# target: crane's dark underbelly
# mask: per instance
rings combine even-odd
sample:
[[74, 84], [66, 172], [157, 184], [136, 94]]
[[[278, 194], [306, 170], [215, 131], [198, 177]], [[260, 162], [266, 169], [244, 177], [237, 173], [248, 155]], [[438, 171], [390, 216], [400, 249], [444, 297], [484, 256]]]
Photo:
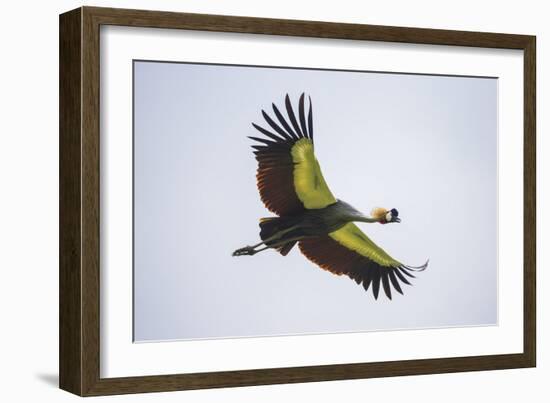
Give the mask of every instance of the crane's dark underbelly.
[[319, 236], [327, 234], [337, 230], [352, 220], [350, 217], [345, 204], [340, 201], [322, 209], [306, 210], [301, 216], [298, 225], [301, 233], [306, 236]]

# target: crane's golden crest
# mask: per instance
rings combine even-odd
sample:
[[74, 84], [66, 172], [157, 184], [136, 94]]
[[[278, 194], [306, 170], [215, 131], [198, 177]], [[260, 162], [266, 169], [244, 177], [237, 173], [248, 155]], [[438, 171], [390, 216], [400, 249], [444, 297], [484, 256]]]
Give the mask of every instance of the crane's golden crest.
[[375, 219], [380, 221], [381, 220], [385, 220], [386, 214], [387, 216], [388, 210], [385, 208], [380, 207], [376, 207], [371, 210], [371, 216]]

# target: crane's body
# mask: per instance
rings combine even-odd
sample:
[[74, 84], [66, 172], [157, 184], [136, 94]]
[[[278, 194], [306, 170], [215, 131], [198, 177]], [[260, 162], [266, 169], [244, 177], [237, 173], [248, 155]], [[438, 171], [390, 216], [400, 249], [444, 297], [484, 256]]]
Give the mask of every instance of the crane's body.
[[301, 251], [306, 257], [324, 269], [338, 275], [345, 274], [368, 290], [372, 283], [373, 295], [377, 298], [381, 284], [387, 297], [391, 299], [391, 286], [401, 294], [400, 282], [410, 284], [405, 276], [414, 277], [412, 272], [425, 270], [428, 262], [418, 267], [405, 265], [390, 256], [366, 236], [354, 222], [377, 223], [383, 224], [400, 222], [397, 209], [374, 208], [370, 217], [366, 216], [346, 202], [336, 199], [326, 184], [314, 152], [312, 107], [310, 98], [307, 120], [305, 110], [304, 93], [299, 100], [299, 114], [297, 119], [287, 94], [285, 102], [290, 125], [273, 103], [273, 111], [279, 123], [277, 123], [263, 110], [262, 115], [273, 131], [267, 130], [253, 123], [254, 127], [268, 138], [249, 137], [261, 145], [252, 145], [259, 165], [257, 173], [258, 188], [264, 205], [278, 216], [260, 219], [260, 243], [238, 249], [234, 252], [234, 256], [252, 255], [268, 249], [275, 249], [285, 257], [298, 242]]
[[344, 201], [338, 200], [336, 202], [320, 209], [309, 209], [295, 215], [265, 218], [260, 220], [260, 226], [262, 230], [260, 234], [262, 241], [258, 246], [265, 244], [267, 248], [257, 250], [251, 247], [246, 247], [239, 249], [234, 252], [234, 256], [247, 255], [252, 255], [262, 250], [270, 248], [276, 248], [287, 245], [286, 255], [297, 241], [305, 239], [327, 235], [338, 230], [350, 222], [365, 222], [369, 223], [378, 222], [377, 219], [366, 216]]
[[320, 209], [313, 209], [304, 211], [301, 217], [299, 226], [305, 237], [325, 235], [335, 231], [341, 228], [346, 224], [350, 222], [363, 222], [372, 223], [377, 221], [364, 215], [349, 204], [338, 199], [336, 202]]

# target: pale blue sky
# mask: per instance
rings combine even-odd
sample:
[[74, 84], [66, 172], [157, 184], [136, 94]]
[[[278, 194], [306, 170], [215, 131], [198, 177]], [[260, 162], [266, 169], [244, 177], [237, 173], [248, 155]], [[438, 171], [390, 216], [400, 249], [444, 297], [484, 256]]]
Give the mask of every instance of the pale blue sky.
[[[135, 181], [134, 328], [136, 341], [320, 333], [496, 324], [497, 318], [496, 214], [497, 210], [497, 79], [225, 66], [135, 61]], [[286, 258], [270, 250], [251, 257], [231, 257], [233, 249], [258, 241], [258, 218], [271, 215], [261, 203], [256, 187], [256, 165], [247, 136], [257, 135], [250, 122], [262, 124], [261, 109], [271, 110], [271, 102], [281, 105], [287, 91], [295, 103], [302, 91], [312, 96], [316, 153], [326, 180], [334, 194], [367, 214], [375, 206], [398, 208], [403, 223], [394, 225], [360, 224], [365, 233], [392, 256], [414, 266], [430, 259], [429, 267], [390, 302], [382, 294], [378, 301], [347, 277], [337, 277], [313, 265], [295, 248]]]

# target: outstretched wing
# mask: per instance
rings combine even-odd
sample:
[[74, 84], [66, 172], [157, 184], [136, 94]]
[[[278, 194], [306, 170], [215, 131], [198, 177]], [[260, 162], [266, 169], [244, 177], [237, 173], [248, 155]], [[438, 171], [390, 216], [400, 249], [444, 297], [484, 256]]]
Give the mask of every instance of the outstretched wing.
[[336, 202], [324, 179], [318, 162], [314, 155], [313, 136], [313, 123], [311, 99], [309, 99], [309, 109], [306, 122], [304, 93], [299, 98], [299, 114], [297, 119], [292, 107], [288, 93], [285, 98], [285, 103], [288, 121], [273, 103], [272, 106], [277, 122], [262, 110], [262, 115], [271, 129], [270, 131], [254, 123], [251, 124], [266, 137], [248, 137], [261, 144], [252, 146], [258, 163], [257, 178], [257, 184], [262, 201], [269, 210], [279, 215], [289, 215], [298, 213], [306, 209], [320, 209]]
[[307, 258], [321, 267], [337, 275], [345, 274], [363, 286], [367, 292], [372, 283], [373, 295], [377, 300], [381, 283], [387, 298], [392, 299], [391, 288], [402, 294], [400, 282], [410, 285], [406, 277], [415, 277], [412, 272], [424, 270], [427, 266], [428, 262], [419, 267], [414, 267], [405, 265], [390, 256], [370, 239], [353, 223], [348, 223], [343, 227], [325, 236], [301, 240], [299, 246], [301, 251]]

